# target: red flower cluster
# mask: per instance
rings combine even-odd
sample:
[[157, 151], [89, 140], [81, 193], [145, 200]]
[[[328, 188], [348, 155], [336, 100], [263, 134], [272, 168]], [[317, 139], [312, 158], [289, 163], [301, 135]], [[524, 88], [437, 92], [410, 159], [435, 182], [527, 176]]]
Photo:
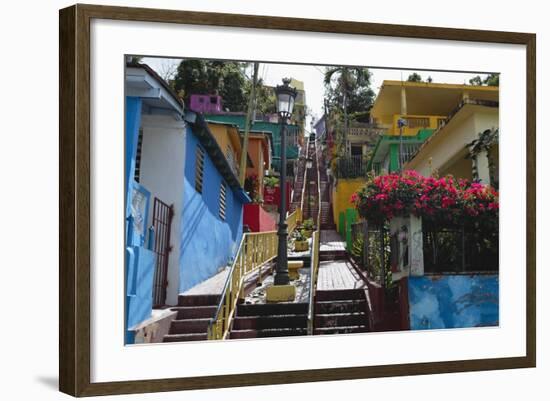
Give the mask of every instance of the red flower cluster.
[[448, 176], [441, 178], [425, 177], [414, 171], [406, 171], [401, 174], [392, 174], [380, 176], [369, 176], [364, 188], [353, 194], [350, 200], [356, 207], [360, 215], [368, 220], [378, 224], [388, 220], [395, 216], [417, 215], [432, 221], [451, 223], [464, 223], [464, 219], [479, 218], [489, 218], [493, 220], [498, 216], [499, 203], [498, 198], [498, 192], [490, 186]]

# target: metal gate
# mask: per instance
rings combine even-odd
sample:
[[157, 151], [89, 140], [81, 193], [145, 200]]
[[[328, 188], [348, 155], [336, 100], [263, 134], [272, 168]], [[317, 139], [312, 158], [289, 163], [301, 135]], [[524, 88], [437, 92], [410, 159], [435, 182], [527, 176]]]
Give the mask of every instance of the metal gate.
[[155, 234], [154, 249], [156, 256], [156, 264], [153, 289], [153, 307], [165, 306], [168, 279], [167, 275], [168, 271], [168, 266], [169, 254], [172, 248], [170, 244], [170, 231], [173, 214], [173, 207], [168, 205], [155, 197], [153, 211], [153, 225]]

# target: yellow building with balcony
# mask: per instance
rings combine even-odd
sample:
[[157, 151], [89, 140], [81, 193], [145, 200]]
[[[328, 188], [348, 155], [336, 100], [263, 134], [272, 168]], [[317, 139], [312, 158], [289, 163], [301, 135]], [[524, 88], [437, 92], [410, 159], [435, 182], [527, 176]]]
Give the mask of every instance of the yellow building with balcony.
[[[469, 106], [477, 106], [476, 111], [492, 109], [489, 113], [493, 115], [488, 124], [498, 127], [498, 101], [499, 87], [436, 83], [391, 81], [384, 81], [371, 111], [371, 117], [375, 125], [385, 130], [385, 134], [381, 135], [375, 146], [372, 158], [369, 163], [368, 170], [373, 170], [378, 173], [398, 171], [402, 166], [406, 168], [406, 164], [414, 157], [425, 142], [429, 142], [432, 135], [436, 132], [442, 131], [447, 126], [451, 119], [459, 115], [461, 119], [465, 111], [475, 111]], [[434, 168], [445, 168], [449, 167], [448, 163], [442, 161], [445, 157], [438, 155], [438, 164]], [[464, 156], [467, 148], [463, 148], [460, 155], [453, 153], [452, 158]], [[463, 143], [464, 146], [476, 138], [470, 137], [469, 141]], [[426, 163], [421, 163], [419, 158], [424, 174]], [[416, 164], [409, 164], [408, 168], [416, 168]], [[477, 135], [482, 124], [477, 124]], [[469, 105], [463, 110], [465, 104]], [[448, 126], [444, 131], [449, 131]], [[483, 118], [478, 116], [478, 120]]]

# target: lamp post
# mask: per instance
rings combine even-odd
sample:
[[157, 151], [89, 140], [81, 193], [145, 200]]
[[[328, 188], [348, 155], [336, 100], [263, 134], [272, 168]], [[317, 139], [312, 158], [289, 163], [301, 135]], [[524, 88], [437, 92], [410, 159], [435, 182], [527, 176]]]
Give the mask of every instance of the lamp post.
[[297, 94], [297, 90], [289, 86], [291, 79], [285, 78], [282, 85], [278, 85], [275, 90], [277, 98], [277, 110], [279, 117], [281, 126], [280, 167], [280, 198], [279, 209], [278, 242], [277, 264], [276, 265], [274, 283], [276, 285], [288, 285], [290, 281], [289, 278], [287, 258], [287, 238], [288, 234], [286, 220], [286, 161], [286, 144], [287, 126], [288, 120], [292, 114], [295, 98]]
[[399, 163], [399, 171], [401, 174], [403, 167], [403, 127], [407, 125], [407, 121], [403, 118], [399, 118], [397, 122], [399, 129], [400, 133], [399, 138], [399, 155], [398, 159]]

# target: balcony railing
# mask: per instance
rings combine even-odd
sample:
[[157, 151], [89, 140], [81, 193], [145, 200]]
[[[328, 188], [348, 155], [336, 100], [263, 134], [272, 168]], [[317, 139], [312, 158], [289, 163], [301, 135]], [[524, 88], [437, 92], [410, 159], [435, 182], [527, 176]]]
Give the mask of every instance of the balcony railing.
[[378, 126], [369, 124], [369, 125], [358, 127], [352, 127], [348, 128], [348, 140], [367, 138], [374, 138], [385, 133], [385, 129]]
[[338, 158], [337, 161], [335, 174], [337, 178], [356, 178], [365, 177], [368, 172], [367, 168], [368, 162], [366, 158], [360, 154], [356, 156], [347, 156]]
[[400, 129], [397, 122], [401, 119], [405, 120], [406, 124], [403, 128], [403, 135], [409, 136], [417, 134], [420, 129], [436, 129], [440, 126], [446, 122], [446, 116], [422, 115], [394, 115], [393, 120], [393, 135], [400, 135]]

